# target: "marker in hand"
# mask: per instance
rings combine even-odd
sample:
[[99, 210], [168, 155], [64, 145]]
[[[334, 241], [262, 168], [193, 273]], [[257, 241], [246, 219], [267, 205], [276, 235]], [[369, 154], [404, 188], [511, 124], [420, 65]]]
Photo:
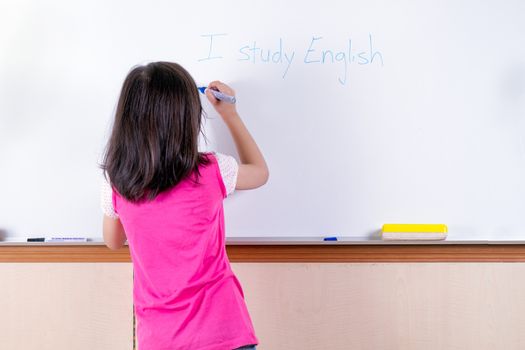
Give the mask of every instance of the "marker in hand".
[[[210, 92], [213, 94], [216, 99], [227, 103], [234, 104], [236, 103], [236, 99], [235, 96], [231, 96], [223, 93], [213, 88], [209, 88]], [[198, 90], [204, 95], [207, 88], [207, 87], [198, 87]]]

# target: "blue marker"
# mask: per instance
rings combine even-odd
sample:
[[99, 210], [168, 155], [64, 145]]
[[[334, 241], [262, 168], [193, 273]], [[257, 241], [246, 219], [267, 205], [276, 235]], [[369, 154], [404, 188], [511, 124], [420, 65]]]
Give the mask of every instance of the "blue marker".
[[[227, 103], [234, 104], [236, 103], [236, 99], [235, 96], [231, 96], [223, 93], [212, 88], [209, 89], [216, 99], [223, 101]], [[198, 89], [201, 93], [205, 94], [206, 87], [198, 87]]]
[[337, 241], [337, 237], [324, 237], [323, 240], [326, 241]]

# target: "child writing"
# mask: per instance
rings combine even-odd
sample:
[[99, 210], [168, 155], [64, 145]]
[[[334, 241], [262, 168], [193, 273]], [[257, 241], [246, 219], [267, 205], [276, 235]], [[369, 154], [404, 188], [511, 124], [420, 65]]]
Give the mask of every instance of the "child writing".
[[263, 156], [238, 114], [234, 105], [217, 100], [208, 89], [212, 88], [233, 96], [235, 91], [217, 80], [209, 84], [206, 95], [229, 129], [239, 154], [240, 164], [232, 157], [216, 153], [199, 153], [198, 138], [201, 131], [202, 106], [196, 84], [188, 72], [177, 63], [155, 62], [131, 70], [124, 81], [117, 107], [112, 131], [101, 166], [105, 177], [101, 200], [104, 213], [103, 232], [105, 242], [110, 249], [118, 249], [128, 240], [134, 271], [133, 301], [137, 324], [138, 350], [213, 350], [254, 349], [258, 342], [244, 299], [242, 287], [232, 271], [225, 249], [223, 199], [237, 189], [253, 189], [266, 183], [269, 173]]

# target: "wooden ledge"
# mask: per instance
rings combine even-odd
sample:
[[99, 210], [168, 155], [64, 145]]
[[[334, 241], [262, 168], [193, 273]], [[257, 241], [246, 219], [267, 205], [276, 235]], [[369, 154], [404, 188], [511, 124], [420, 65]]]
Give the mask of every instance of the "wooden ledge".
[[[315, 262], [354, 263], [421, 262], [525, 262], [525, 244], [504, 244], [492, 245], [470, 244], [446, 245], [227, 245], [227, 251], [230, 261], [246, 263], [254, 262]], [[103, 245], [64, 245], [44, 246], [22, 245], [18, 246], [0, 246], [0, 262], [6, 263], [27, 262], [80, 262], [85, 263], [98, 262], [129, 263], [131, 260], [128, 246], [118, 250], [111, 250]]]

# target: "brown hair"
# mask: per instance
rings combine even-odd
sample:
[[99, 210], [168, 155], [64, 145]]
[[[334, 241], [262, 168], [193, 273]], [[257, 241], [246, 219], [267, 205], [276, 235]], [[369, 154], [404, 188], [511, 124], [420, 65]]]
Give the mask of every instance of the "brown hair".
[[134, 67], [128, 74], [123, 84], [117, 106], [112, 132], [108, 142], [101, 167], [104, 171], [104, 176], [108, 175], [112, 185], [126, 199], [133, 202], [138, 202], [146, 196], [148, 200], [154, 199], [158, 194], [176, 185], [184, 178], [194, 173], [198, 179], [199, 174], [198, 167], [209, 162], [204, 154], [198, 152], [198, 138], [201, 131], [202, 107], [196, 84], [190, 74], [179, 64], [168, 62], [154, 62], [146, 65]]

